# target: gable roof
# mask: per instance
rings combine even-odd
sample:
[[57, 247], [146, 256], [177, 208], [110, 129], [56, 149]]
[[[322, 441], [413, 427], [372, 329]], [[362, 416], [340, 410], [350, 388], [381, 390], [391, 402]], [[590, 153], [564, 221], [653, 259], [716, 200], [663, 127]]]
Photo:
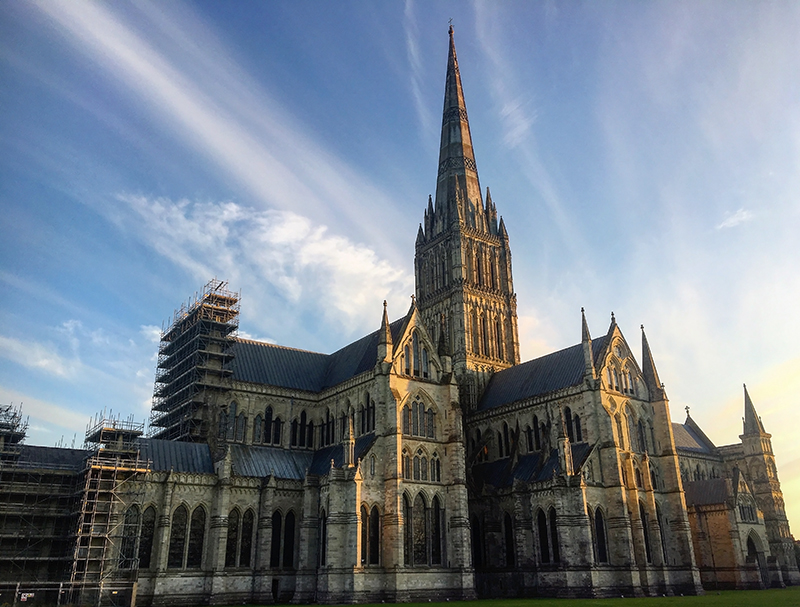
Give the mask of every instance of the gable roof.
[[[318, 392], [347, 380], [373, 368], [377, 360], [377, 348], [380, 332], [376, 331], [353, 342], [330, 355], [302, 350], [251, 340], [238, 338], [233, 347], [233, 359], [229, 366], [235, 380], [257, 383], [312, 392]], [[389, 324], [393, 340], [398, 338], [405, 319], [404, 317]]]
[[[485, 410], [555, 391], [571, 386], [578, 385], [583, 381], [584, 369], [583, 344], [578, 344], [567, 348], [497, 372], [493, 375], [478, 405], [478, 410]], [[605, 348], [609, 337], [606, 335], [592, 340], [592, 352], [596, 361]]]
[[[708, 454], [716, 454], [716, 448], [695, 424], [685, 423], [687, 424], [672, 423], [673, 433], [676, 448], [679, 450]], [[687, 418], [687, 422], [692, 421], [691, 418]]]

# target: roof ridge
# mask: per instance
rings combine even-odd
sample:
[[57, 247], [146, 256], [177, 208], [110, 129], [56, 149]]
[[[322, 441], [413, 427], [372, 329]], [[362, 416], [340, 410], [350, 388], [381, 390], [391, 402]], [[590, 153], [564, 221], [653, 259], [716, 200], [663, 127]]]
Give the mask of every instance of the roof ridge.
[[237, 337], [235, 338], [238, 342], [271, 347], [307, 353], [315, 354], [323, 356], [330, 356], [332, 355], [289, 346], [246, 338]]

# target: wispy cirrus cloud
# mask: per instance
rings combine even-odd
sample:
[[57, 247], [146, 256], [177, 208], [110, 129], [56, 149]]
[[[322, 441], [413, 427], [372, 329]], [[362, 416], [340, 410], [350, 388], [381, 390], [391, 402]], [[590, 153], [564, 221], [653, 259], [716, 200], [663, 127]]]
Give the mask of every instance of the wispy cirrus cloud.
[[53, 376], [64, 378], [76, 377], [81, 368], [81, 363], [78, 358], [64, 357], [57, 353], [54, 345], [30, 341], [25, 341], [12, 337], [0, 335], [0, 355], [10, 361], [31, 369], [37, 370]]
[[[389, 299], [396, 311], [404, 310], [404, 300], [414, 290], [413, 276], [378, 256], [372, 249], [331, 233], [323, 226], [292, 212], [275, 210], [261, 211], [231, 202], [201, 203], [127, 195], [119, 197], [127, 213], [117, 219], [122, 228], [131, 231], [158, 253], [189, 272], [200, 282], [214, 275], [224, 276], [262, 303], [279, 299], [291, 305], [299, 312], [305, 310], [337, 322], [347, 331], [363, 328], [367, 330], [374, 325], [380, 299]], [[258, 310], [248, 310], [253, 317], [263, 316]]]
[[82, 434], [86, 427], [87, 417], [71, 408], [54, 404], [46, 400], [35, 398], [28, 394], [2, 386], [0, 386], [0, 402], [22, 405], [22, 413], [24, 417], [33, 420], [29, 427], [41, 438], [45, 436], [54, 442], [58, 439], [58, 433], [76, 433], [82, 443]]
[[419, 35], [415, 12], [415, 0], [406, 0], [404, 7], [403, 29], [405, 34], [406, 49], [410, 72], [410, 81], [412, 97], [419, 122], [421, 133], [426, 134], [433, 132], [435, 128], [435, 121], [422, 92], [423, 70], [423, 62], [419, 45]]
[[740, 207], [735, 213], [730, 214], [720, 223], [716, 227], [717, 230], [725, 229], [734, 227], [752, 220], [754, 218], [754, 214], [750, 211]]
[[264, 206], [312, 216], [335, 231], [345, 228], [390, 257], [399, 256], [391, 239], [377, 238], [367, 226], [400, 220], [394, 203], [373, 183], [312, 138], [311, 131], [271, 97], [258, 82], [241, 69], [227, 50], [189, 9], [145, 4], [137, 8], [149, 28], [146, 36], [140, 23], [108, 4], [43, 2], [35, 4], [77, 48], [100, 67], [104, 76], [124, 86], [165, 128], [181, 137], [185, 144], [217, 165]]

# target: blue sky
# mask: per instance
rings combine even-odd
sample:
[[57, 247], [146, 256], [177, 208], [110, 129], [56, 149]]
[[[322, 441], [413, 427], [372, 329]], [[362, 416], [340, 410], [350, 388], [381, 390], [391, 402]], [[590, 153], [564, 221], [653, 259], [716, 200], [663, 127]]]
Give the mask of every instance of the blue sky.
[[739, 440], [745, 382], [774, 444], [791, 522], [800, 523], [800, 445], [791, 429], [800, 427], [800, 340], [798, 262], [800, 255], [800, 5], [793, 3], [652, 2], [556, 3], [289, 2], [93, 4], [74, 2], [0, 3], [0, 256], [0, 403], [22, 403], [30, 421], [29, 443], [49, 444], [82, 436], [89, 417], [102, 409], [147, 418], [159, 331], [175, 309], [214, 275], [242, 292], [242, 334], [327, 353], [378, 327], [385, 298], [393, 318], [405, 313], [413, 287], [413, 242], [428, 198], [435, 186], [449, 19], [453, 20], [478, 169], [510, 232], [523, 360], [579, 342], [582, 305], [595, 336], [607, 331], [611, 310], [637, 352], [643, 323], [671, 401], [673, 421], [683, 421], [685, 406], [718, 445]]

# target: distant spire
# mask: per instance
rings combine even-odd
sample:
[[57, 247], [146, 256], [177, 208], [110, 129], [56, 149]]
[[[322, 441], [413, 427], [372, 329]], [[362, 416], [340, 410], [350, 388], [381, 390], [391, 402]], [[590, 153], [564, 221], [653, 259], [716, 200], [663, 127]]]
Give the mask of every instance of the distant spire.
[[[450, 25], [449, 34], [449, 49], [444, 100], [439, 162], [435, 206], [437, 214], [446, 208], [449, 218], [448, 223], [463, 213], [463, 209], [458, 208], [470, 202], [474, 203], [477, 210], [481, 208], [481, 194], [464, 96], [454, 41], [454, 31]], [[464, 190], [459, 199], [454, 196], [453, 189], [460, 190]], [[457, 183], [455, 177], [462, 177]]]
[[766, 433], [750, 397], [745, 384], [743, 384], [744, 389], [745, 413], [743, 424], [743, 435]]
[[[655, 400], [659, 398], [663, 398], [664, 394], [663, 385], [660, 380], [653, 359], [652, 355], [643, 325], [641, 325], [642, 337], [642, 370], [645, 383], [650, 393], [651, 399]], [[612, 314], [612, 325], [614, 323]]]
[[582, 322], [582, 345], [584, 357], [584, 378], [589, 379], [597, 379], [596, 370], [594, 360], [592, 345], [592, 341], [585, 314], [584, 307], [581, 308]]

